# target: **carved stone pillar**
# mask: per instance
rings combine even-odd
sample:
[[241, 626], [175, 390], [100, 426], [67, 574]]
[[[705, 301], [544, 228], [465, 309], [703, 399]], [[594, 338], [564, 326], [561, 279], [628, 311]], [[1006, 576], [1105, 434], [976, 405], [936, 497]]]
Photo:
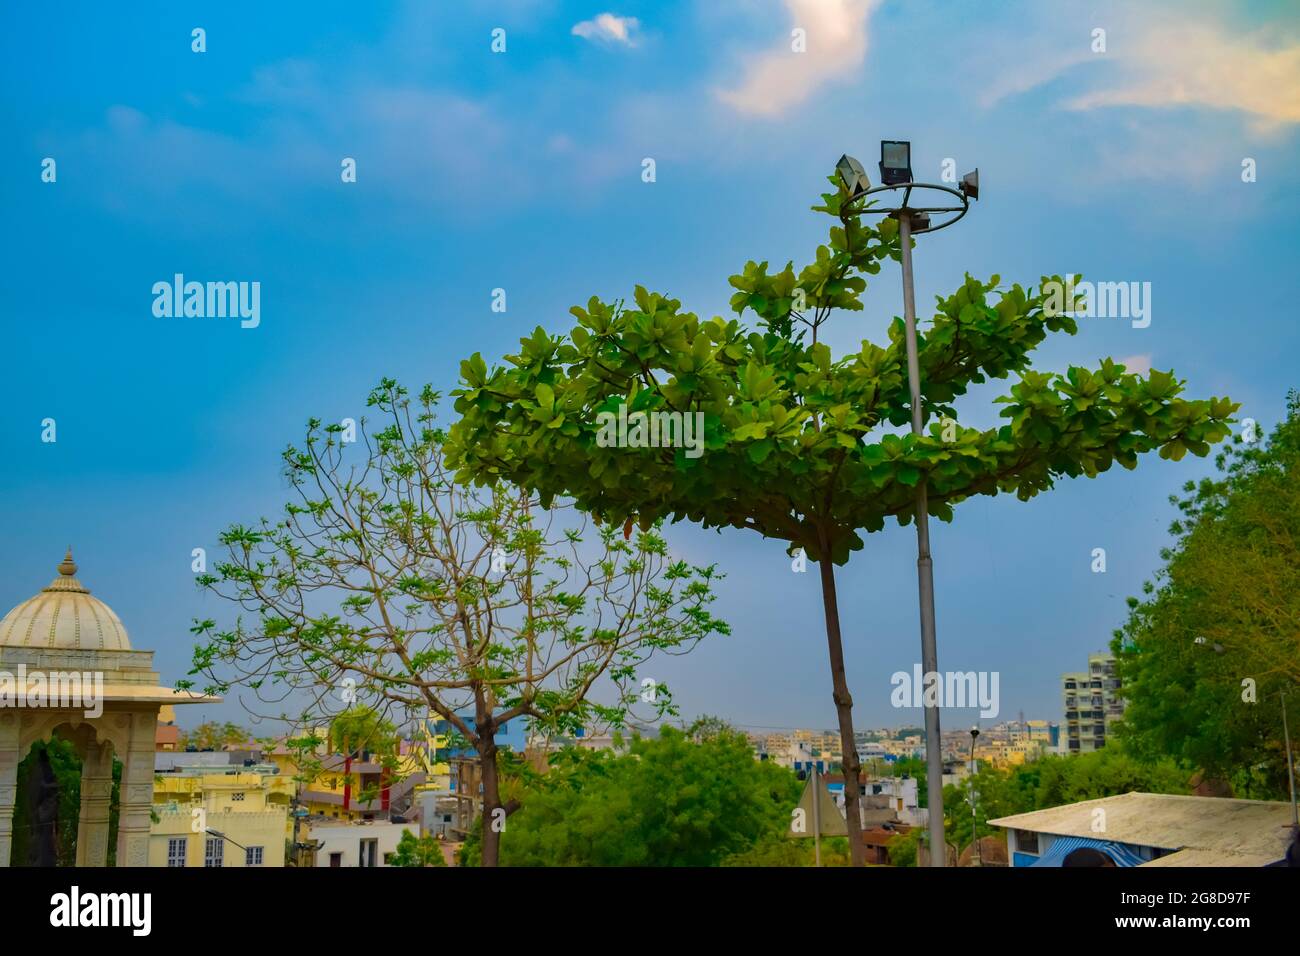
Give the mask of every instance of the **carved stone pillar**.
[[143, 867], [148, 865], [148, 857], [155, 762], [155, 734], [157, 715], [156, 710], [149, 712], [139, 712], [125, 715], [129, 720], [130, 738], [127, 751], [123, 756], [123, 770], [120, 789], [119, 822], [116, 865], [120, 867]]
[[103, 867], [107, 865], [107, 858], [112, 786], [113, 752], [112, 743], [91, 741], [87, 744], [82, 767], [76, 863], [77, 867]]
[[12, 848], [12, 829], [13, 813], [16, 801], [16, 779], [19, 760], [19, 726], [17, 714], [13, 712], [6, 713], [0, 712], [0, 867], [9, 867]]

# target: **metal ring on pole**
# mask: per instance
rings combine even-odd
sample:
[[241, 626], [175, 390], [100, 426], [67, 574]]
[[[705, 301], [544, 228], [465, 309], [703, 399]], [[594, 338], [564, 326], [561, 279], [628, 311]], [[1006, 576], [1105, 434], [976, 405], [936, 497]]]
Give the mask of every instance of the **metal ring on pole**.
[[[905, 211], [912, 213], [938, 214], [955, 213], [951, 218], [924, 228], [912, 228], [912, 235], [937, 231], [958, 222], [969, 211], [970, 199], [962, 190], [939, 184], [909, 182], [876, 186], [854, 196], [841, 209], [841, 215], [883, 214], [895, 217]], [[926, 189], [937, 190], [956, 197], [962, 202], [960, 207], [952, 206], [912, 207], [909, 203], [913, 189]], [[905, 189], [902, 205], [892, 208], [879, 207], [865, 208], [866, 203], [853, 207], [873, 194]]]

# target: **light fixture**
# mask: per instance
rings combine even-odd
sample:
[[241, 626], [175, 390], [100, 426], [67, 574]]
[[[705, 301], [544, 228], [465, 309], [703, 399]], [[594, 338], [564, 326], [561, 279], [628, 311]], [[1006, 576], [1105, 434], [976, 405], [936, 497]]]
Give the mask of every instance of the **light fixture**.
[[870, 182], [863, 166], [858, 160], [845, 154], [841, 158], [836, 165], [836, 169], [841, 181], [851, 197], [854, 198], [871, 188]]
[[979, 194], [979, 176], [978, 167], [976, 169], [964, 175], [961, 181], [960, 187], [962, 192], [969, 198], [973, 200], [978, 200]]
[[912, 172], [910, 162], [910, 141], [881, 141], [881, 151], [880, 170], [882, 182], [887, 185], [898, 185], [912, 182]]

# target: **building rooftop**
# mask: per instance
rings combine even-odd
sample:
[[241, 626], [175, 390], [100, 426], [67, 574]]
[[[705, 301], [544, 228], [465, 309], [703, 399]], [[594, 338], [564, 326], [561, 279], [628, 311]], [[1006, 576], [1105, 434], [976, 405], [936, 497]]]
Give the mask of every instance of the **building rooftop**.
[[[1290, 803], [1132, 792], [1122, 795], [1096, 799], [1038, 811], [990, 820], [992, 825], [1059, 835], [1108, 840], [1131, 845], [1155, 847], [1174, 852], [1146, 865], [1159, 866], [1263, 866], [1282, 860], [1292, 839]], [[1105, 809], [1104, 830], [1094, 830], [1095, 809]]]

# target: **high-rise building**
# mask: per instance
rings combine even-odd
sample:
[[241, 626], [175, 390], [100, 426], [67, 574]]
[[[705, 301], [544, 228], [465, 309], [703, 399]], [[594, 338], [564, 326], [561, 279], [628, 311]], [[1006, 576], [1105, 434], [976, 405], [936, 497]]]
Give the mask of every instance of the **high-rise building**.
[[1123, 714], [1123, 702], [1117, 694], [1120, 683], [1115, 673], [1115, 658], [1110, 652], [1100, 652], [1089, 655], [1087, 671], [1062, 674], [1062, 690], [1065, 716], [1063, 742], [1065, 752], [1072, 754], [1090, 752], [1104, 748], [1112, 722]]

